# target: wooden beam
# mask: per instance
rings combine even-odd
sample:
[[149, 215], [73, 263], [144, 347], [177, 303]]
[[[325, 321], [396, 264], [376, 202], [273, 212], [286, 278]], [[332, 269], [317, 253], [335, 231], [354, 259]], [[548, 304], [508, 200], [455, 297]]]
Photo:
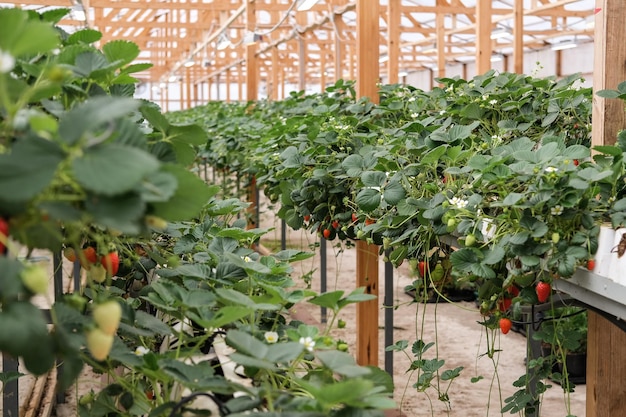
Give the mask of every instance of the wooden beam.
[[[357, 362], [361, 365], [369, 365], [378, 366], [378, 303], [378, 274], [378, 247], [359, 240], [357, 244], [357, 261], [356, 270], [358, 287], [365, 287], [365, 292], [376, 296], [375, 300], [357, 303]], [[379, 1], [357, 0], [356, 6], [357, 26], [356, 32], [357, 42], [357, 69], [356, 88], [358, 97], [368, 97], [372, 102], [378, 103], [379, 61]]]
[[[588, 314], [588, 332], [586, 417], [609, 417], [626, 415], [626, 387], [623, 382], [626, 378], [626, 333], [610, 322], [591, 310]], [[593, 86], [594, 92], [604, 89], [616, 89], [618, 84], [626, 79], [626, 25], [626, 9], [622, 0], [596, 0], [594, 60], [594, 71]], [[612, 144], [616, 142], [617, 133], [626, 128], [626, 118], [623, 101], [616, 99], [605, 99], [593, 94], [593, 106], [592, 145]]]

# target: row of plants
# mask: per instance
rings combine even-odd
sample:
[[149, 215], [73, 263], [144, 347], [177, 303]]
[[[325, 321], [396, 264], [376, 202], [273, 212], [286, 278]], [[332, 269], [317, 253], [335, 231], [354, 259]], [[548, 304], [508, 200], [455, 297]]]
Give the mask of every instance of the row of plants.
[[[40, 13], [0, 8], [0, 253], [0, 353], [22, 361], [27, 372], [39, 375], [61, 365], [57, 390], [66, 391], [86, 367], [110, 381], [82, 396], [77, 404], [79, 416], [112, 416], [245, 415], [252, 412], [262, 415], [344, 416], [382, 415], [382, 409], [393, 408], [391, 378], [378, 368], [357, 366], [343, 341], [330, 336], [330, 330], [337, 327], [337, 318], [344, 306], [372, 298], [358, 289], [348, 294], [338, 291], [320, 295], [307, 289], [297, 289], [292, 265], [312, 254], [291, 249], [262, 257], [251, 249], [267, 231], [247, 228], [244, 203], [234, 198], [216, 199], [220, 186], [208, 185], [194, 173], [199, 148], [207, 142], [207, 133], [198, 125], [170, 122], [155, 104], [132, 98], [137, 80], [132, 74], [148, 69], [150, 65], [133, 63], [140, 54], [135, 43], [115, 40], [96, 48], [102, 33], [88, 28], [69, 34], [55, 25], [69, 12], [67, 8]], [[68, 261], [82, 268], [81, 289], [52, 300], [51, 274], [33, 260], [40, 254], [63, 253]], [[322, 328], [292, 319], [290, 309], [307, 303], [326, 307], [331, 313], [328, 325]], [[51, 331], [46, 316], [35, 300], [44, 296], [50, 304]], [[226, 344], [233, 352], [226, 357], [214, 357], [217, 343]], [[223, 365], [236, 364], [240, 378], [229, 378]], [[21, 377], [23, 373], [2, 372], [2, 383]]]
[[[215, 103], [168, 115], [174, 122], [193, 121], [205, 127], [210, 137], [205, 150], [209, 162], [240, 176], [254, 177], [272, 203], [278, 204], [277, 214], [293, 229], [305, 228], [324, 238], [350, 244], [354, 239], [380, 245], [380, 253], [397, 267], [406, 260], [426, 284], [415, 288], [433, 288], [432, 282], [450, 279], [475, 284], [485, 328], [509, 332], [513, 320], [521, 320], [521, 306], [550, 302], [552, 280], [570, 278], [578, 267], [593, 269], [600, 223], [623, 226], [626, 201], [624, 193], [626, 136], [622, 131], [613, 146], [590, 147], [592, 90], [581, 86], [580, 76], [540, 78], [492, 71], [470, 80], [439, 78], [440, 86], [428, 92], [402, 85], [380, 86], [380, 104], [375, 105], [365, 98], [357, 100], [352, 82], [340, 81], [320, 94], [293, 93], [280, 102]], [[531, 372], [546, 372], [544, 364], [531, 361], [528, 375], [521, 379], [522, 391], [507, 400], [506, 411], [532, 410], [538, 406], [538, 398], [527, 395]], [[607, 98], [625, 98], [626, 82], [615, 91], [599, 92]], [[232, 154], [223, 150], [236, 149]]]

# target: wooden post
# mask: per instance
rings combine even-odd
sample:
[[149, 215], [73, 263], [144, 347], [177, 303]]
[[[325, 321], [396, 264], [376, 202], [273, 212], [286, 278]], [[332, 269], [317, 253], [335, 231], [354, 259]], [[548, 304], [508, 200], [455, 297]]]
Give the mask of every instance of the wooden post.
[[524, 29], [523, 0], [515, 0], [514, 11], [514, 27], [513, 31], [514, 39], [514, 52], [513, 50], [514, 65], [513, 72], [519, 74], [523, 74], [524, 70], [524, 44], [523, 39]]
[[[437, 66], [438, 70], [437, 77], [441, 78], [445, 77], [445, 72], [446, 61], [445, 56], [446, 52], [445, 31], [445, 20], [444, 22], [445, 15], [441, 12], [436, 12], [436, 25], [437, 47]], [[438, 0], [436, 4], [441, 5], [441, 0]]]
[[342, 17], [335, 15], [331, 18], [334, 19], [337, 30], [334, 34], [334, 60], [335, 82], [343, 78], [343, 69], [341, 64], [342, 54], [342, 47], [339, 34], [339, 28], [337, 25], [337, 21]]
[[271, 99], [275, 101], [279, 100], [279, 93], [278, 89], [280, 68], [279, 61], [279, 52], [277, 47], [274, 47], [272, 51], [272, 84]]
[[[586, 417], [610, 417], [626, 415], [626, 384], [626, 333], [606, 319], [594, 312], [588, 312], [588, 332]], [[618, 84], [626, 80], [626, 27], [623, 23], [626, 19], [626, 11], [623, 0], [596, 0], [594, 48], [594, 77], [593, 84], [594, 92], [604, 89], [616, 89]], [[592, 145], [615, 144], [618, 131], [626, 129], [626, 116], [624, 110], [624, 102], [618, 99], [605, 99], [593, 94], [593, 110]]]
[[399, 62], [400, 40], [401, 16], [401, 0], [390, 0], [388, 6], [388, 15], [387, 19], [388, 35], [388, 42], [387, 44], [388, 56], [387, 68], [388, 84], [397, 84], [399, 81]]
[[491, 69], [491, 64], [492, 46], [491, 42], [492, 24], [492, 1], [477, 1], [476, 6], [477, 23], [476, 26], [476, 70], [478, 75], [483, 74]]
[[[356, 6], [357, 24], [356, 31], [357, 55], [357, 76], [356, 88], [358, 97], [368, 97], [374, 102], [378, 102], [379, 62], [379, 51], [377, 45], [379, 45], [379, 1], [357, 0]], [[378, 366], [378, 299], [357, 304], [357, 362], [361, 365], [369, 365]], [[366, 287], [366, 293], [378, 296], [378, 246], [370, 245], [362, 241], [357, 241], [357, 287]]]

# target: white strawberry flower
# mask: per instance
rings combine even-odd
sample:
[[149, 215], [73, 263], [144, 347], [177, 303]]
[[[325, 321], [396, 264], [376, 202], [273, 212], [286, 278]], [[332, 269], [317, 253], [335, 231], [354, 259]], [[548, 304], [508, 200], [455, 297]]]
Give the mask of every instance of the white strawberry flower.
[[15, 59], [10, 53], [0, 50], [0, 73], [7, 73], [9, 72], [14, 68], [15, 64]]

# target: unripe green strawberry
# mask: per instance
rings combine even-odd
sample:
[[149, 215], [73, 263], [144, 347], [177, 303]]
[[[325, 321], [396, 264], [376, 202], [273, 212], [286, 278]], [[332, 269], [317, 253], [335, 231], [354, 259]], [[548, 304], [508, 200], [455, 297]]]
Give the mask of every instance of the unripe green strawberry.
[[48, 290], [48, 286], [49, 280], [47, 272], [41, 266], [37, 265], [27, 265], [21, 272], [21, 278], [23, 283], [32, 293], [37, 294], [46, 294]]
[[338, 322], [338, 328], [340, 328], [341, 329], [346, 327], [346, 323], [343, 319], [339, 319]]
[[471, 234], [470, 234], [466, 236], [465, 241], [465, 245], [469, 247], [473, 246], [476, 242], [476, 238], [475, 235]]
[[105, 360], [108, 356], [111, 350], [113, 343], [114, 339], [113, 335], [106, 334], [102, 330], [98, 328], [90, 329], [86, 335], [87, 347], [93, 358], [99, 361]]
[[101, 265], [95, 264], [91, 266], [92, 267], [88, 270], [87, 275], [88, 279], [98, 283], [102, 283], [106, 280], [107, 272], [105, 268]]
[[555, 232], [552, 235], [552, 242], [555, 244], [559, 243], [560, 237], [559, 233]]
[[166, 229], [168, 224], [168, 222], [162, 218], [154, 215], [146, 215], [145, 220], [147, 225], [152, 228], [158, 231], [162, 231]]
[[430, 276], [430, 277], [433, 282], [437, 282], [441, 281], [444, 277], [445, 273], [443, 266], [439, 263], [435, 266], [434, 270], [431, 271]]
[[94, 306], [93, 315], [94, 321], [103, 332], [109, 335], [114, 335], [118, 328], [121, 319], [122, 311], [120, 304], [114, 300], [110, 300]]

